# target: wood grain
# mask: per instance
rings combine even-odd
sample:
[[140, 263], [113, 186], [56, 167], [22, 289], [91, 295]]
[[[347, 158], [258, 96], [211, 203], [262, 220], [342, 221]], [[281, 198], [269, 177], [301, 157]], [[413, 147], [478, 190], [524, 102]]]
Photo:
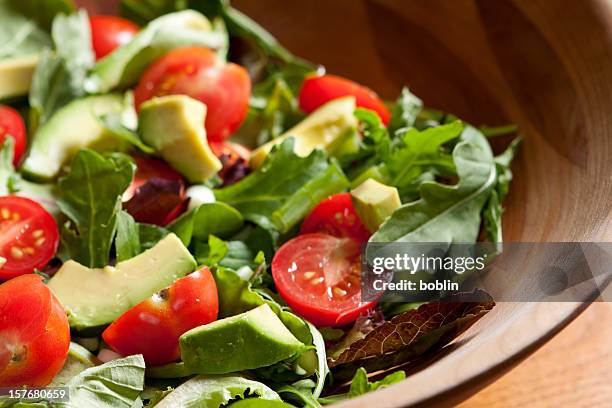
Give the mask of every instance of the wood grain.
[[575, 320], [548, 343], [526, 360], [500, 379], [463, 403], [459, 404], [457, 408], [509, 408], [532, 407], [552, 408], [561, 407], [609, 407], [612, 403], [612, 349], [611, 345], [612, 333], [612, 303], [594, 303]]

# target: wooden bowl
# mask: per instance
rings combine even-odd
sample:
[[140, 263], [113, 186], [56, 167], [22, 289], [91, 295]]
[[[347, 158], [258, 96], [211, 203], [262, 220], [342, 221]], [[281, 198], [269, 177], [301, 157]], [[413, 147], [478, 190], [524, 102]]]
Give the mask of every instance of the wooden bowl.
[[[612, 241], [612, 22], [612, 2], [604, 0], [307, 0], [288, 2], [284, 0], [234, 0], [234, 4], [271, 31], [295, 54], [325, 65], [329, 72], [347, 76], [368, 85], [386, 97], [395, 98], [403, 85], [407, 85], [430, 106], [449, 111], [474, 124], [518, 124], [525, 142], [514, 166], [515, 175], [504, 218], [505, 240], [518, 242], [561, 241]], [[395, 386], [337, 405], [343, 407], [445, 406], [469, 396], [525, 357], [560, 330], [583, 310], [587, 302], [570, 303], [501, 303], [435, 360]]]

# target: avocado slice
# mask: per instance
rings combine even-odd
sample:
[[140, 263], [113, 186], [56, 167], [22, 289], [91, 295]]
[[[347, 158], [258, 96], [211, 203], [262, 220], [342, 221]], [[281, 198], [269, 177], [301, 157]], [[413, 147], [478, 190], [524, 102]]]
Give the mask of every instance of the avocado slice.
[[370, 178], [351, 191], [352, 202], [360, 219], [367, 228], [372, 232], [377, 231], [379, 227], [395, 210], [401, 206], [401, 202], [397, 188], [383, 184], [371, 178]]
[[204, 126], [206, 107], [202, 102], [184, 95], [171, 95], [151, 99], [141, 105], [139, 125], [139, 131], [144, 142], [155, 148], [158, 153], [173, 167], [187, 178], [191, 183], [200, 183], [207, 180], [218, 172], [222, 168], [222, 164], [209, 147]]
[[100, 123], [98, 117], [113, 112], [120, 112], [123, 108], [123, 96], [116, 94], [87, 97], [75, 100], [60, 109], [44, 124], [35, 133], [29, 152], [20, 170], [27, 176], [34, 179], [47, 181], [55, 178], [61, 170], [62, 166], [69, 162], [80, 149], [89, 148], [99, 151], [120, 151], [129, 149], [129, 145], [105, 130]]
[[77, 330], [97, 327], [112, 322], [133, 306], [160, 290], [170, 285], [177, 279], [193, 271], [197, 266], [195, 260], [176, 235], [169, 234], [150, 249], [130, 259], [118, 263], [115, 267], [109, 266], [97, 269], [91, 269], [71, 260], [65, 262], [49, 282], [49, 286], [68, 312], [70, 326]]
[[27, 94], [30, 88], [31, 83], [34, 71], [39, 60], [39, 55], [32, 55], [0, 61], [0, 100], [22, 96]]
[[356, 135], [358, 122], [354, 114], [356, 106], [355, 96], [347, 96], [330, 101], [320, 107], [296, 125], [277, 138], [259, 147], [252, 152], [250, 162], [251, 167], [256, 168], [260, 166], [274, 146], [281, 143], [289, 137], [294, 137], [295, 141], [294, 150], [297, 155], [304, 157], [308, 155], [316, 148], [321, 148], [332, 154], [340, 147], [346, 144], [350, 139]]
[[190, 372], [200, 374], [222, 374], [268, 366], [291, 357], [304, 350], [307, 346], [298, 340], [286, 327], [268, 305], [265, 304], [246, 312], [191, 329], [180, 337], [180, 344], [181, 356], [186, 368]]

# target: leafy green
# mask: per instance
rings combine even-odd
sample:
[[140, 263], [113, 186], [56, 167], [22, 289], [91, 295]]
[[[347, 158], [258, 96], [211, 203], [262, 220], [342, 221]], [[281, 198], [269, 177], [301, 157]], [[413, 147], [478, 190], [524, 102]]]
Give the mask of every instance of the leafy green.
[[406, 375], [404, 371], [399, 370], [387, 375], [380, 380], [371, 382], [368, 379], [367, 371], [363, 367], [357, 368], [357, 370], [351, 382], [349, 391], [346, 393], [328, 396], [320, 399], [318, 401], [324, 404], [329, 404], [363, 395], [391, 385], [399, 382], [405, 379]]
[[4, 140], [0, 149], [0, 196], [6, 195], [16, 192], [15, 184], [16, 180], [14, 179], [19, 176], [15, 171], [13, 164], [14, 140], [11, 136], [4, 139]]
[[167, 227], [168, 229], [176, 234], [183, 242], [187, 247], [193, 239], [207, 241], [210, 234], [223, 238], [227, 238], [239, 230], [243, 225], [243, 218], [240, 212], [231, 206], [222, 202], [217, 202], [213, 203], [205, 203], [194, 209], [184, 214]]
[[109, 113], [99, 118], [100, 121], [105, 130], [117, 138], [126, 142], [140, 150], [142, 153], [151, 154], [155, 153], [155, 149], [152, 147], [145, 144], [136, 131], [128, 128], [121, 121], [121, 115], [116, 113]]
[[221, 375], [219, 376], [196, 376], [187, 381], [169, 393], [154, 406], [157, 408], [217, 408], [224, 405], [235, 399], [239, 398], [243, 399], [249, 396], [257, 396], [262, 399], [277, 401], [281, 400], [278, 394], [262, 383], [235, 375]]
[[90, 93], [104, 93], [114, 89], [123, 89], [136, 83], [148, 65], [172, 49], [188, 46], [200, 46], [215, 49], [227, 49], [227, 37], [225, 33], [214, 30], [209, 21], [197, 11], [187, 10], [162, 16], [151, 22], [128, 43], [117, 49], [112, 53], [96, 63], [86, 81], [85, 88]]
[[139, 228], [138, 224], [130, 214], [123, 210], [116, 213], [117, 221], [117, 229], [115, 241], [116, 253], [116, 258], [117, 262], [129, 259], [139, 254], [141, 251]]
[[158, 242], [166, 236], [169, 232], [168, 230], [162, 227], [156, 225], [143, 223], [138, 223], [139, 241], [140, 241], [141, 251], [144, 251], [151, 248]]
[[417, 117], [423, 106], [422, 101], [416, 96], [410, 92], [408, 88], [404, 87], [402, 90], [400, 95], [393, 107], [391, 113], [391, 117], [388, 126], [389, 135], [395, 135], [399, 133], [403, 130], [414, 126]]
[[82, 150], [74, 157], [69, 174], [59, 180], [59, 185], [62, 195], [58, 202], [60, 209], [70, 220], [62, 227], [61, 236], [62, 243], [72, 259], [88, 267], [101, 267], [107, 265], [109, 258], [110, 247], [117, 228], [117, 215], [121, 208], [121, 196], [131, 182], [136, 167], [129, 157], [118, 153], [106, 158], [97, 153], [90, 150]]
[[509, 189], [509, 185], [513, 177], [510, 165], [522, 142], [521, 138], [515, 138], [505, 151], [500, 155], [494, 158], [497, 174], [495, 185], [487, 202], [483, 211], [484, 227], [485, 232], [489, 241], [496, 243], [502, 243], [502, 218], [503, 210], [502, 203], [507, 195]]
[[261, 167], [237, 183], [215, 191], [216, 200], [228, 203], [240, 211], [246, 220], [253, 222], [264, 228], [284, 233], [288, 231], [303, 219], [313, 207], [323, 199], [347, 188], [348, 183], [341, 169], [334, 161], [330, 161], [322, 150], [316, 150], [306, 157], [299, 157], [293, 151], [293, 137], [275, 147]]
[[68, 16], [59, 14], [53, 22], [52, 35], [55, 51], [45, 50], [42, 55], [33, 76], [29, 99], [31, 109], [30, 118], [32, 131], [50, 118], [53, 113], [72, 100], [86, 94], [83, 87], [87, 72], [94, 64], [95, 58], [92, 47], [89, 20], [86, 11], [81, 11]]
[[144, 387], [145, 364], [142, 355], [134, 355], [124, 358], [111, 361], [102, 365], [86, 369], [71, 379], [66, 385], [69, 390], [70, 398], [68, 402], [53, 402], [53, 407], [68, 408], [97, 407], [119, 408], [121, 407], [130, 408]]
[[463, 332], [495, 306], [490, 295], [478, 290], [471, 297], [470, 301], [461, 300], [457, 295], [452, 295], [447, 299], [424, 304], [418, 308], [400, 314], [385, 322], [370, 332], [363, 338], [354, 342], [335, 359], [329, 359], [329, 364], [337, 378], [344, 378], [353, 373], [357, 368], [362, 367], [371, 372], [399, 365], [436, 347], [446, 344]]
[[69, 0], [3, 0], [3, 6], [8, 7], [24, 16], [26, 16], [32, 20], [39, 26], [46, 31], [50, 30], [52, 22], [57, 14], [69, 14], [75, 10], [75, 6], [73, 1]]
[[[455, 185], [447, 185], [428, 181], [421, 184], [419, 190], [422, 199], [404, 205], [398, 209], [384, 222], [376, 233], [370, 238], [370, 242], [475, 242], [480, 228], [480, 212], [488, 198], [496, 180], [496, 171], [491, 151], [486, 139], [475, 128], [469, 127], [463, 131], [460, 141], [453, 150], [453, 160], [459, 176], [459, 182]], [[453, 124], [446, 126], [457, 126]]]

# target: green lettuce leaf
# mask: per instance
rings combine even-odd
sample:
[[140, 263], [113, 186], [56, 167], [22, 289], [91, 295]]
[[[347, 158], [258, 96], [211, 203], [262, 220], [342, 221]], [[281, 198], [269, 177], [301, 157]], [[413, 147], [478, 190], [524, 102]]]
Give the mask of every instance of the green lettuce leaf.
[[131, 408], [144, 387], [145, 364], [142, 355], [134, 355], [124, 358], [111, 361], [102, 365], [86, 369], [71, 379], [66, 385], [69, 390], [70, 398], [68, 402], [53, 402], [53, 407], [66, 408], [81, 408], [86, 407], [107, 408]]
[[193, 239], [204, 241], [208, 240], [209, 235], [214, 235], [221, 238], [227, 238], [242, 228], [243, 224], [243, 217], [240, 212], [228, 204], [220, 202], [202, 204], [198, 207], [182, 215], [169, 225], [168, 229], [176, 234], [187, 247]]
[[408, 88], [404, 87], [399, 97], [392, 108], [390, 121], [387, 127], [390, 135], [395, 135], [408, 128], [413, 127], [419, 114], [423, 107], [422, 101], [416, 96], [410, 92]]
[[367, 371], [361, 366], [356, 372], [353, 378], [348, 392], [347, 393], [332, 395], [319, 399], [319, 402], [325, 404], [329, 404], [363, 395], [386, 387], [399, 382], [405, 379], [406, 375], [404, 371], [399, 370], [387, 375], [380, 380], [376, 381], [369, 381]]
[[94, 64], [95, 58], [92, 47], [89, 20], [86, 12], [81, 10], [77, 13], [68, 16], [59, 14], [53, 22], [52, 35], [55, 51], [53, 52], [48, 49], [43, 52], [32, 79], [29, 101], [31, 107], [30, 118], [30, 132], [35, 131], [38, 126], [45, 122], [60, 108], [69, 102], [85, 94], [84, 83], [87, 72]]
[[[453, 159], [460, 181], [455, 185], [448, 185], [435, 182], [425, 182], [421, 184], [419, 190], [422, 199], [404, 205], [398, 209], [384, 222], [376, 233], [370, 238], [370, 242], [392, 242], [396, 241], [409, 242], [475, 242], [480, 229], [481, 220], [480, 213], [490, 194], [496, 180], [496, 170], [490, 147], [486, 139], [475, 128], [467, 127], [462, 134], [460, 141], [453, 150]], [[458, 126], [453, 124], [445, 126]]]
[[335, 161], [330, 161], [324, 151], [316, 150], [306, 157], [299, 157], [293, 151], [294, 139], [290, 138], [279, 146], [275, 147], [261, 167], [240, 181], [227, 187], [215, 190], [217, 200], [231, 205], [241, 212], [246, 220], [253, 222], [264, 228], [286, 233], [297, 224], [323, 199], [348, 187], [348, 182], [341, 169]]
[[187, 381], [169, 393], [154, 406], [158, 408], [217, 408], [224, 405], [237, 398], [243, 399], [252, 396], [256, 396], [264, 400], [281, 401], [279, 395], [265, 384], [235, 375], [223, 375], [221, 376], [196, 376]]
[[123, 210], [116, 213], [117, 223], [117, 229], [115, 241], [116, 253], [116, 261], [119, 262], [129, 259], [141, 253], [140, 237], [138, 224], [130, 214]]
[[97, 153], [90, 150], [82, 150], [74, 157], [69, 174], [59, 180], [59, 187], [62, 193], [58, 203], [61, 210], [70, 220], [63, 226], [61, 233], [62, 244], [72, 259], [88, 267], [102, 267], [108, 264], [111, 245], [117, 228], [117, 215], [121, 208], [121, 196], [131, 182], [135, 169], [135, 165], [129, 157], [118, 153], [105, 158]]

